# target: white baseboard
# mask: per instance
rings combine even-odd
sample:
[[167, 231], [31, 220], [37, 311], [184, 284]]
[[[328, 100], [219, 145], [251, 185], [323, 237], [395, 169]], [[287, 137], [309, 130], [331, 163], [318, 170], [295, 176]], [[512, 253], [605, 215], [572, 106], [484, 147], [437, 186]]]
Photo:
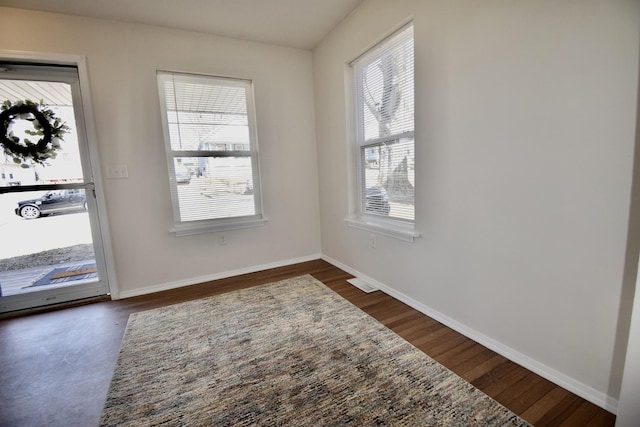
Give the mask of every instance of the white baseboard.
[[321, 254], [316, 254], [280, 261], [228, 271], [171, 282], [150, 286], [129, 291], [119, 291], [117, 297], [113, 295], [113, 299], [121, 299], [150, 294], [154, 293], [207, 282], [260, 271], [275, 268], [282, 267], [299, 263], [320, 259]]
[[614, 414], [617, 414], [618, 400], [611, 397], [564, 374], [552, 368], [485, 335], [480, 332], [445, 315], [382, 283], [328, 256], [322, 255], [323, 260], [366, 282], [398, 300], [445, 325], [516, 363], [594, 404]]

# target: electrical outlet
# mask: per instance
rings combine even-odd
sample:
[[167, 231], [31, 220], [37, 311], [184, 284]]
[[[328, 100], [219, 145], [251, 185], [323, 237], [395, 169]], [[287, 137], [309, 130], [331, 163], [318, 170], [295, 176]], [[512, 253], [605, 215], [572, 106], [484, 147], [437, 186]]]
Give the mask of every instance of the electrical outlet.
[[108, 168], [107, 173], [107, 178], [112, 179], [119, 179], [128, 178], [128, 168], [126, 164], [123, 164], [119, 165], [113, 165]]
[[377, 242], [377, 236], [374, 234], [370, 234], [370, 247], [372, 248], [376, 248]]
[[222, 246], [227, 245], [227, 241], [225, 237], [225, 235], [219, 235], [218, 238], [218, 242], [220, 246]]

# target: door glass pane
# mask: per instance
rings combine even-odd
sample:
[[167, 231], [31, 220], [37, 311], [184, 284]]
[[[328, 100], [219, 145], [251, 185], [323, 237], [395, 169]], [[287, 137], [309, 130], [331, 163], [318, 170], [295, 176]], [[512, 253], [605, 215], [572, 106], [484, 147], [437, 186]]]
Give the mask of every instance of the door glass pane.
[[[79, 140], [70, 85], [66, 83], [16, 80], [0, 80], [0, 103], [8, 100], [12, 102], [30, 100], [38, 103], [42, 101], [51, 111], [69, 127], [56, 157], [46, 161], [45, 165], [18, 165], [0, 148], [0, 187], [13, 187], [11, 192], [0, 195], [0, 287], [2, 297], [72, 287], [98, 281], [91, 227], [88, 213]], [[22, 140], [33, 129], [32, 116], [14, 118], [11, 123], [11, 132]], [[33, 186], [46, 185], [49, 190], [33, 191]], [[30, 187], [20, 191], [25, 185]]]
[[[47, 160], [45, 166], [37, 165], [25, 168], [12, 162], [11, 158], [7, 157], [0, 144], [0, 185], [24, 185], [74, 183], [80, 183], [84, 181], [81, 163], [77, 129], [70, 85], [62, 82], [38, 82], [14, 80], [0, 80], [0, 102], [8, 100], [14, 103], [18, 101], [30, 100], [37, 103], [43, 101], [46, 106], [50, 110], [69, 127], [69, 132], [65, 134], [56, 158]], [[15, 118], [9, 126], [15, 136], [36, 141], [38, 137], [31, 137], [24, 132], [34, 129], [32, 117]]]
[[[64, 194], [49, 192], [34, 192], [12, 193], [0, 195], [0, 233], [2, 240], [0, 247], [0, 284], [3, 296], [7, 296], [76, 285], [98, 280], [88, 214], [84, 208], [84, 190], [62, 190]], [[21, 210], [29, 210], [26, 217], [19, 216], [18, 206], [22, 206]], [[83, 194], [70, 195], [71, 191], [81, 191]], [[40, 216], [33, 219], [26, 219], [30, 216]]]

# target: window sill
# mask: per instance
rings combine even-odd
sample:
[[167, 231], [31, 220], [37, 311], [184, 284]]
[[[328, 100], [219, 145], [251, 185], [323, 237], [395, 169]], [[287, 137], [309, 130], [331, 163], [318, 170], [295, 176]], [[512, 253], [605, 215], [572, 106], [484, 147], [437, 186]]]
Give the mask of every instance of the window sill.
[[268, 221], [266, 218], [253, 218], [249, 219], [245, 219], [224, 221], [214, 221], [216, 222], [207, 221], [177, 224], [169, 231], [179, 237], [200, 234], [224, 231], [250, 228], [262, 226]]
[[411, 243], [415, 243], [415, 238], [421, 235], [418, 231], [415, 230], [413, 223], [407, 223], [389, 219], [358, 216], [344, 218], [345, 220], [350, 227], [387, 236]]

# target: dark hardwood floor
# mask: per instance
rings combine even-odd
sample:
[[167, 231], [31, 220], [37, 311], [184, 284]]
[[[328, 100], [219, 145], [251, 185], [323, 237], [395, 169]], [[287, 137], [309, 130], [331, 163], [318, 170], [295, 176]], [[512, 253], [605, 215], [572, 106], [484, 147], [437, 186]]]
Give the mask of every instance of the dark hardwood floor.
[[367, 294], [345, 282], [352, 276], [322, 260], [318, 260], [119, 301], [106, 301], [25, 316], [0, 320], [0, 426], [97, 426], [118, 354], [122, 336], [130, 313], [195, 299], [305, 274], [310, 274], [448, 368], [535, 426], [612, 426], [615, 422], [615, 416], [542, 378], [381, 292]]

